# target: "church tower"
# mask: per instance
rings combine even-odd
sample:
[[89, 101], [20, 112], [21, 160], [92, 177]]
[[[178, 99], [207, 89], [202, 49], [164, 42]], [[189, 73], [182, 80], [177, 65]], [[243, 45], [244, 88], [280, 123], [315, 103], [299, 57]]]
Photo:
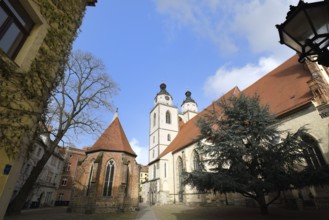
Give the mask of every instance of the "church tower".
[[185, 123], [191, 119], [198, 114], [198, 106], [196, 102], [191, 98], [191, 93], [190, 91], [186, 91], [185, 96], [186, 94], [186, 97], [181, 106], [182, 110], [182, 112], [181, 116], [184, 122]]
[[166, 88], [166, 84], [162, 83], [160, 86], [160, 90], [155, 97], [154, 102], [154, 106], [150, 113], [150, 123], [149, 146], [149, 162], [151, 162], [158, 158], [158, 157], [163, 151], [171, 142], [174, 139], [178, 132], [179, 127], [178, 124], [178, 108], [173, 105], [173, 99], [171, 95], [167, 92]]

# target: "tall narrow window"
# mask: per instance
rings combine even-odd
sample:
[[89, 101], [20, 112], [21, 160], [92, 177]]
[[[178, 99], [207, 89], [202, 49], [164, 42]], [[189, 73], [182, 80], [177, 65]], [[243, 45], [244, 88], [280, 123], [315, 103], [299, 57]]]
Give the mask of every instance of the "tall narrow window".
[[179, 198], [179, 202], [183, 202], [184, 185], [183, 182], [183, 162], [181, 157], [178, 157], [177, 162], [178, 179], [178, 190]]
[[126, 184], [125, 193], [125, 197], [129, 196], [128, 195], [129, 189], [129, 166], [127, 167], [126, 180]]
[[0, 47], [9, 57], [13, 59], [17, 55], [19, 50], [28, 36], [34, 25], [33, 21], [25, 10], [20, 3], [20, 1], [10, 0], [2, 0], [0, 3]]
[[167, 141], [171, 141], [171, 137], [169, 133], [167, 136]]
[[93, 173], [93, 163], [90, 170], [90, 173], [88, 182], [86, 195], [88, 196], [90, 191], [92, 181]]
[[59, 193], [58, 195], [58, 199], [56, 200], [60, 201], [63, 201], [64, 193]]
[[112, 190], [114, 174], [114, 168], [115, 170], [114, 161], [112, 160], [110, 160], [107, 165], [106, 169], [105, 178], [103, 194], [103, 196], [112, 196]]
[[156, 126], [156, 113], [154, 113], [153, 116], [153, 126]]
[[193, 152], [193, 169], [195, 170], [199, 170], [200, 168], [200, 158], [198, 153], [195, 149]]
[[153, 179], [157, 178], [156, 177], [156, 164], [154, 164], [153, 169]]
[[164, 177], [166, 177], [166, 163], [164, 163]]
[[171, 124], [171, 116], [169, 110], [166, 112], [166, 122], [167, 124]]
[[71, 163], [67, 162], [69, 163], [66, 163], [65, 171], [70, 171], [71, 165]]

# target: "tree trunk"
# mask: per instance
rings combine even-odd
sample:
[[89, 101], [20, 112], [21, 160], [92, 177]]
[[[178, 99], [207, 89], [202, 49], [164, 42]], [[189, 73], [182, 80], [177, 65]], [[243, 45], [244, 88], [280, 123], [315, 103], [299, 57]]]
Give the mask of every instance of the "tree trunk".
[[258, 197], [257, 199], [260, 209], [262, 215], [268, 215], [268, 205], [267, 205], [265, 200], [265, 196], [263, 194], [259, 196]]
[[37, 164], [32, 170], [28, 178], [18, 193], [16, 197], [12, 200], [7, 209], [6, 215], [7, 214], [8, 215], [19, 214], [23, 208], [28, 197], [32, 189], [44, 167], [53, 152], [54, 151], [50, 149], [52, 148], [51, 146], [49, 150], [46, 150], [45, 148], [45, 152], [42, 157], [38, 162]]

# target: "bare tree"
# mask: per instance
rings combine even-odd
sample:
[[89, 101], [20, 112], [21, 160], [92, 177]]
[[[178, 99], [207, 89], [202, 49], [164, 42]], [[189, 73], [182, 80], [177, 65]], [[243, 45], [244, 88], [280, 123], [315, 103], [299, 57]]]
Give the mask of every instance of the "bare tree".
[[30, 175], [15, 198], [11, 202], [7, 210], [7, 214], [19, 213], [23, 207], [31, 189], [37, 180], [40, 173], [57, 146], [66, 138], [69, 133], [79, 134], [80, 133], [93, 133], [98, 131], [101, 127], [101, 121], [95, 115], [95, 111], [104, 108], [111, 111], [113, 110], [111, 99], [118, 89], [116, 84], [109, 76], [102, 61], [96, 58], [91, 54], [86, 52], [76, 51], [71, 54], [69, 60], [66, 65], [65, 73], [58, 86], [54, 91], [52, 97], [49, 102], [48, 108], [44, 115], [43, 119], [40, 123], [39, 134], [32, 145], [38, 144], [43, 147], [45, 152], [37, 164], [32, 170]]

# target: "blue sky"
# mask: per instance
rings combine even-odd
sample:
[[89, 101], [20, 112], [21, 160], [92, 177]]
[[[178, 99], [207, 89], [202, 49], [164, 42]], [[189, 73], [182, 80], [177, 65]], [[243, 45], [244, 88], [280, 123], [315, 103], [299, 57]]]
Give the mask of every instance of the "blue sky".
[[[119, 117], [130, 143], [138, 155], [137, 162], [147, 165], [148, 157], [149, 113], [153, 106], [154, 97], [159, 90], [159, 85], [163, 82], [167, 84], [167, 90], [172, 96], [176, 105], [180, 107], [185, 95], [186, 90], [191, 90], [193, 99], [198, 103], [200, 111], [229, 90], [235, 86], [244, 89], [294, 54], [292, 50], [278, 43], [279, 37], [275, 25], [283, 22], [290, 5], [296, 5], [299, 0], [149, 0], [98, 0], [96, 7], [88, 7], [81, 30], [74, 44], [74, 48], [90, 52], [95, 56], [103, 60], [112, 79], [118, 84], [120, 91], [113, 99], [113, 104], [119, 108]], [[97, 135], [90, 136], [80, 135], [74, 140], [76, 147], [91, 146], [97, 139]], [[101, 116], [105, 128], [109, 125], [113, 117], [113, 112], [107, 112]]]

